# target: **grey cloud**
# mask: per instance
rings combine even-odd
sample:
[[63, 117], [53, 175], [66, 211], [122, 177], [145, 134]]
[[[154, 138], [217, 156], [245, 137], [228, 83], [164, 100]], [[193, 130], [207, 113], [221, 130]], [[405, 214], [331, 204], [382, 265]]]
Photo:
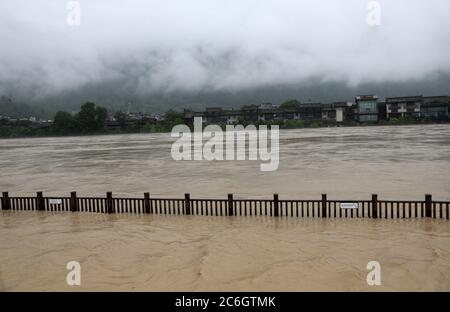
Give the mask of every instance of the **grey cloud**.
[[66, 23], [66, 1], [39, 0], [3, 0], [0, 5], [0, 93], [5, 93], [14, 88], [36, 97], [46, 96], [106, 81], [132, 81], [136, 92], [143, 95], [159, 92], [214, 90], [238, 91], [274, 85], [308, 83], [312, 78], [327, 82], [342, 81], [351, 86], [374, 82], [395, 82], [421, 79], [436, 72], [450, 73], [450, 22], [448, 15], [450, 4], [449, 0], [401, 0], [379, 1], [382, 9], [382, 24], [378, 27], [371, 27], [366, 24], [367, 0], [265, 0], [220, 1], [216, 0], [152, 0], [148, 1], [80, 0], [82, 11], [82, 25], [69, 27]]

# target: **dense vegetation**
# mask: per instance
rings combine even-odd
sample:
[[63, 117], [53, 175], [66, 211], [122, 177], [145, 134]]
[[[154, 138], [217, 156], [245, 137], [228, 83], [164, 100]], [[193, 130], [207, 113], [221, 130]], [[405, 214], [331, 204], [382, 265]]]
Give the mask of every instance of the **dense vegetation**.
[[8, 120], [0, 120], [0, 137], [21, 137], [44, 136], [83, 135], [121, 133], [137, 133], [142, 132], [146, 133], [151, 132], [155, 133], [162, 132], [170, 132], [175, 125], [184, 123], [183, 114], [170, 110], [164, 115], [164, 119], [159, 121], [135, 122], [131, 121], [126, 113], [122, 112], [117, 112], [114, 116], [118, 126], [113, 129], [109, 129], [106, 125], [108, 114], [106, 108], [96, 105], [91, 102], [87, 102], [81, 105], [79, 112], [74, 114], [63, 111], [59, 111], [54, 115], [53, 123], [35, 122], [26, 119]]

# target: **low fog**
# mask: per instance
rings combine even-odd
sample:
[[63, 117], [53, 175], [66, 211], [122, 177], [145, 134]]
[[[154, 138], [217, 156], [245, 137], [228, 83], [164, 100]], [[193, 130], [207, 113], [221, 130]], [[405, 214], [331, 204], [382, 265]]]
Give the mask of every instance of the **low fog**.
[[147, 1], [81, 0], [81, 25], [72, 27], [67, 24], [67, 1], [43, 0], [1, 0], [0, 8], [0, 93], [27, 98], [31, 101], [93, 88], [89, 94], [94, 97], [96, 86], [103, 86], [100, 93], [116, 92], [119, 85], [129, 97], [150, 97], [154, 94], [246, 92], [279, 86], [299, 88], [315, 83], [324, 85], [338, 83], [350, 88], [371, 84], [419, 83], [433, 76], [450, 74], [450, 0], [400, 0], [378, 1], [381, 6], [381, 26], [370, 26], [367, 22], [369, 1], [361, 0], [241, 0], [237, 1], [201, 0], [151, 0]]

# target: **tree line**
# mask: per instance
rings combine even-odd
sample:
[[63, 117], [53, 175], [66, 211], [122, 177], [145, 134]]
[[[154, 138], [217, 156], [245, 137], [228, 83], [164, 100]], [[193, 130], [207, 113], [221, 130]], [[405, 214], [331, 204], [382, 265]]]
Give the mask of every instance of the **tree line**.
[[87, 102], [81, 105], [80, 110], [76, 113], [72, 113], [65, 111], [58, 111], [55, 115], [52, 123], [38, 122], [33, 122], [27, 119], [20, 119], [13, 121], [0, 118], [0, 137], [20, 137], [43, 136], [76, 135], [101, 134], [118, 133], [151, 133], [170, 132], [175, 125], [184, 123], [184, 114], [176, 111], [170, 110], [165, 113], [163, 120], [145, 121], [132, 121], [127, 113], [119, 111], [114, 114], [114, 120], [118, 126], [114, 127], [107, 127], [108, 113], [107, 109], [92, 102]]
[[107, 109], [101, 106], [97, 106], [92, 102], [87, 102], [82, 104], [79, 112], [75, 114], [63, 111], [58, 111], [54, 117], [53, 128], [55, 132], [60, 133], [90, 133], [102, 131], [105, 127], [105, 123], [107, 119], [108, 115]]

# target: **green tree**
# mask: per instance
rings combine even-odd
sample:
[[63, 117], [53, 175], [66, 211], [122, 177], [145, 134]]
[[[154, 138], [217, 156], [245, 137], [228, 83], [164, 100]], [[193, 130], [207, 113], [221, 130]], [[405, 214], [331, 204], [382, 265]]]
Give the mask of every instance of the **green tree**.
[[79, 125], [80, 129], [85, 132], [97, 131], [103, 129], [107, 116], [107, 110], [101, 106], [97, 106], [91, 102], [85, 102], [81, 107], [81, 111], [77, 114], [77, 118]]
[[171, 131], [172, 128], [177, 125], [186, 123], [185, 122], [184, 119], [184, 113], [177, 112], [173, 110], [170, 110], [165, 113], [164, 118], [163, 125], [164, 123], [164, 129], [167, 131]]
[[73, 132], [77, 130], [77, 127], [75, 118], [70, 113], [62, 111], [58, 111], [55, 116], [53, 125], [54, 129], [58, 132]]
[[96, 121], [97, 129], [104, 129], [105, 123], [107, 119], [108, 113], [106, 108], [100, 106], [96, 106]]
[[287, 129], [294, 129], [303, 128], [305, 125], [303, 120], [286, 120], [283, 125], [282, 128]]
[[280, 105], [280, 108], [285, 109], [297, 109], [301, 104], [298, 100], [294, 99], [295, 100], [289, 100], [285, 102]]

